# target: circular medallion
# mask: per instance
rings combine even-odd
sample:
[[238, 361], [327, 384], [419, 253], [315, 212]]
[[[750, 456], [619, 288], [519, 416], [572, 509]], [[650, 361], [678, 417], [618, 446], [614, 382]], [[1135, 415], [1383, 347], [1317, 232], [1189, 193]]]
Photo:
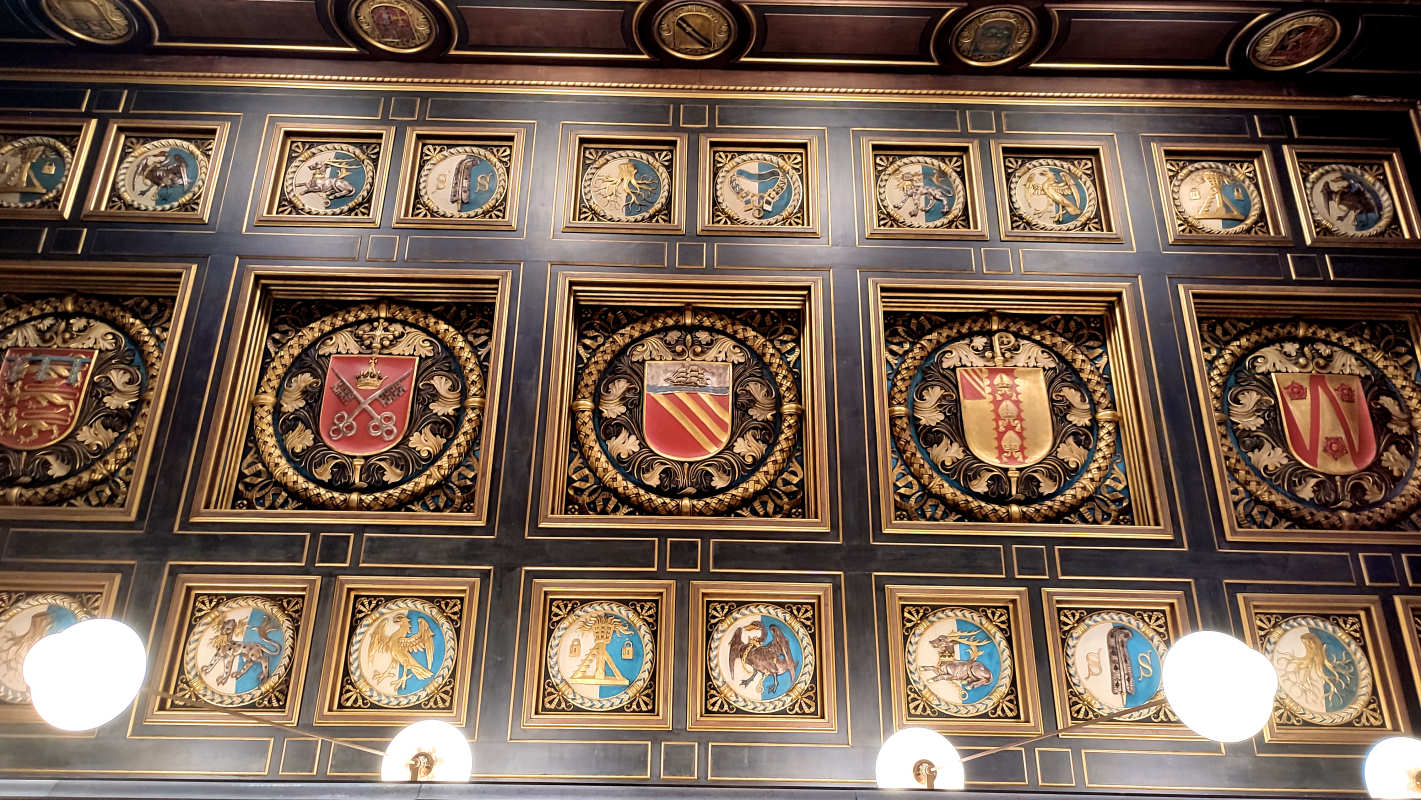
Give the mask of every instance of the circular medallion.
[[618, 150], [603, 154], [585, 168], [580, 185], [581, 198], [585, 206], [605, 221], [625, 223], [633, 223], [649, 219], [665, 208], [670, 198], [670, 174], [654, 154], [638, 150]]
[[1412, 375], [1393, 355], [1354, 335], [1329, 327], [1298, 321], [1268, 325], [1244, 332], [1221, 348], [1210, 370], [1209, 381], [1225, 464], [1232, 476], [1261, 503], [1307, 527], [1335, 529], [1377, 528], [1411, 514], [1421, 499], [1421, 472], [1416, 469], [1421, 412], [1421, 398]]
[[1283, 71], [1302, 67], [1317, 61], [1337, 43], [1341, 36], [1341, 24], [1329, 14], [1311, 11], [1305, 11], [1285, 15], [1267, 26], [1254, 36], [1248, 47], [1249, 58], [1256, 67], [1270, 71]]
[[734, 222], [742, 225], [765, 226], [781, 225], [802, 208], [804, 201], [803, 186], [799, 170], [782, 156], [768, 153], [747, 153], [737, 156], [720, 168], [714, 181], [716, 203]]
[[501, 161], [488, 149], [476, 146], [446, 147], [425, 162], [417, 183], [418, 199], [421, 206], [437, 217], [456, 219], [478, 218], [496, 208], [508, 190], [508, 174]]
[[143, 437], [162, 355], [161, 345], [144, 322], [119, 306], [80, 295], [40, 300], [0, 313], [0, 494], [12, 505], [57, 505], [110, 479], [125, 469]]
[[720, 620], [711, 632], [707, 652], [707, 666], [714, 691], [735, 708], [752, 713], [778, 713], [792, 707], [811, 686], [814, 678], [816, 653], [813, 635], [787, 610], [774, 604], [750, 604], [741, 606]]
[[1395, 212], [1392, 196], [1383, 179], [1353, 164], [1328, 164], [1315, 169], [1306, 177], [1304, 189], [1313, 218], [1328, 234], [1352, 238], [1366, 238], [1383, 235], [1391, 225]]
[[1182, 168], [1171, 183], [1171, 193], [1176, 212], [1191, 227], [1207, 233], [1228, 235], [1248, 232], [1262, 216], [1263, 206], [1257, 184], [1251, 177], [1235, 167], [1217, 162], [1193, 162]]
[[1374, 681], [1370, 662], [1355, 639], [1333, 623], [1322, 617], [1305, 615], [1286, 618], [1269, 632], [1263, 643], [1262, 651], [1274, 665], [1279, 677], [1278, 700], [1290, 711], [1303, 720], [1320, 725], [1344, 725], [1363, 713], [1372, 697]]
[[430, 602], [415, 598], [400, 598], [382, 604], [363, 617], [355, 627], [348, 649], [348, 667], [350, 679], [360, 693], [373, 704], [389, 708], [405, 708], [419, 704], [435, 693], [449, 680], [455, 665], [456, 637], [453, 625], [446, 614]]
[[966, 206], [965, 186], [953, 167], [941, 159], [921, 156], [911, 156], [896, 160], [880, 174], [877, 184], [879, 206], [901, 225], [911, 228], [932, 229], [948, 227], [962, 217]]
[[226, 600], [202, 615], [187, 637], [183, 657], [183, 675], [197, 696], [208, 703], [225, 707], [239, 707], [255, 703], [287, 678], [293, 658], [295, 627], [293, 620], [279, 605], [263, 597], [243, 596]]
[[980, 613], [963, 608], [941, 608], [927, 615], [912, 628], [906, 639], [906, 658], [909, 686], [938, 711], [954, 717], [976, 717], [987, 713], [1011, 691], [1014, 680], [1014, 667], [1010, 646], [1001, 631]]
[[206, 179], [208, 160], [196, 144], [180, 139], [163, 139], [147, 142], [134, 149], [118, 168], [116, 179], [117, 189], [122, 199], [132, 208], [151, 211], [165, 211], [177, 208], [200, 195]]
[[1032, 228], [1043, 231], [1063, 232], [1081, 229], [1098, 216], [1098, 199], [1094, 180], [1076, 165], [1066, 161], [1055, 159], [1034, 159], [1023, 164], [1014, 171], [1010, 179], [1012, 205], [1015, 212]]
[[320, 507], [366, 511], [392, 508], [416, 499], [447, 477], [475, 445], [483, 412], [486, 385], [472, 345], [454, 328], [431, 314], [404, 306], [384, 303], [351, 307], [325, 317], [300, 330], [283, 344], [267, 367], [255, 397], [253, 423], [260, 456], [277, 481], [304, 500]]
[[1018, 58], [1032, 45], [1036, 37], [1036, 21], [1031, 13], [1021, 7], [985, 7], [967, 16], [953, 31], [952, 40], [953, 49], [958, 58], [969, 65], [981, 67], [999, 66]]
[[[1069, 630], [1065, 638], [1064, 658], [1071, 687], [1083, 703], [1100, 717], [1152, 702], [1161, 691], [1162, 662], [1167, 646], [1163, 638], [1133, 614], [1117, 611], [1099, 611], [1084, 617]], [[1119, 717], [1124, 721], [1137, 721], [1149, 718], [1154, 711], [1148, 709]]]
[[652, 28], [656, 42], [669, 53], [688, 60], [704, 60], [711, 59], [725, 52], [734, 40], [737, 28], [735, 21], [727, 10], [717, 5], [701, 2], [673, 2], [660, 10], [653, 19]]
[[1118, 421], [1105, 376], [1084, 350], [1048, 328], [1024, 320], [973, 317], [953, 321], [914, 343], [897, 365], [889, 391], [890, 427], [895, 445], [910, 474], [927, 490], [972, 517], [997, 521], [1048, 521], [1089, 500], [1109, 472], [1115, 457]]
[[0, 145], [0, 208], [34, 208], [55, 200], [62, 192], [68, 181], [72, 155], [70, 149], [62, 142], [52, 137], [38, 135], [19, 137]]
[[39, 593], [26, 596], [9, 606], [0, 616], [0, 702], [22, 704], [30, 702], [30, 691], [22, 673], [23, 662], [31, 647], [43, 637], [63, 630], [91, 616], [75, 598], [69, 595], [56, 593]]
[[69, 35], [86, 42], [105, 45], [121, 44], [132, 37], [137, 27], [133, 15], [126, 5], [115, 0], [43, 0], [41, 7], [51, 21]]
[[589, 711], [610, 711], [623, 707], [641, 694], [651, 679], [656, 657], [654, 637], [650, 626], [628, 606], [610, 600], [584, 603], [560, 621], [549, 636], [546, 656], [548, 675], [561, 694], [573, 705]]
[[328, 143], [310, 147], [292, 158], [284, 179], [284, 191], [289, 202], [303, 213], [324, 216], [335, 216], [352, 212], [372, 193], [376, 166], [361, 148], [347, 143]]
[[356, 0], [351, 5], [349, 11], [350, 20], [355, 31], [365, 42], [380, 50], [404, 54], [415, 53], [429, 46], [436, 39], [437, 25], [433, 16], [422, 4], [413, 0]]
[[715, 312], [689, 309], [651, 314], [606, 338], [581, 371], [572, 406], [579, 449], [598, 479], [625, 499], [650, 512], [668, 515], [709, 515], [734, 510], [765, 489], [784, 470], [797, 444], [801, 415], [796, 376], [775, 344], [750, 327]]

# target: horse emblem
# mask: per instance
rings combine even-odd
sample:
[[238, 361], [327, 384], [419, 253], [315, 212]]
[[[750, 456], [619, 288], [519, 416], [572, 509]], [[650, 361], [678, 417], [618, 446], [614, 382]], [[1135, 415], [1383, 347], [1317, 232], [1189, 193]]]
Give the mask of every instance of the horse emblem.
[[[1166, 647], [1164, 639], [1132, 614], [1120, 611], [1098, 611], [1085, 616], [1066, 632], [1064, 654], [1066, 672], [1076, 695], [1096, 714], [1105, 715], [1151, 702], [1161, 690], [1161, 663]], [[1149, 711], [1139, 715], [1128, 715], [1122, 719], [1130, 721], [1149, 718]]]
[[590, 711], [609, 711], [621, 708], [639, 695], [649, 682], [656, 658], [653, 635], [649, 626], [636, 612], [623, 604], [610, 601], [597, 601], [582, 604], [562, 619], [547, 640], [547, 675], [562, 697], [578, 708]]
[[97, 350], [72, 348], [13, 347], [6, 349], [0, 367], [0, 445], [16, 450], [36, 450], [53, 444], [67, 437], [77, 422], [86, 392], [91, 381]]
[[645, 221], [658, 214], [669, 202], [670, 175], [666, 168], [654, 154], [637, 150], [619, 150], [601, 154], [585, 168], [581, 183], [581, 192], [583, 205], [604, 221], [627, 223]]
[[351, 638], [348, 656], [348, 666], [353, 685], [370, 701], [383, 707], [402, 708], [420, 704], [447, 682], [453, 672], [456, 637], [452, 622], [438, 607], [428, 601], [416, 598], [401, 598], [381, 604], [360, 620]]
[[927, 615], [913, 628], [906, 643], [909, 686], [940, 713], [956, 717], [975, 717], [986, 713], [1004, 697], [1013, 683], [1014, 666], [1010, 647], [1000, 630], [982, 614], [966, 608], [942, 608]]
[[727, 362], [691, 361], [646, 361], [644, 367], [643, 429], [647, 445], [658, 454], [678, 461], [693, 461], [708, 457], [723, 449], [730, 440], [732, 416], [731, 382], [732, 365]]
[[42, 638], [53, 633], [57, 633], [91, 616], [71, 595], [52, 593], [39, 593], [22, 597], [0, 614], [0, 702], [21, 704], [29, 702], [29, 688], [22, 675], [23, 662], [30, 649]]
[[418, 356], [332, 354], [327, 365], [319, 423], [320, 436], [329, 446], [343, 454], [362, 457], [376, 454], [391, 448], [403, 438], [408, 427]]
[[1038, 462], [1050, 452], [1054, 435], [1050, 404], [1047, 394], [1044, 371], [1040, 368], [1000, 367], [959, 367], [956, 371], [961, 403], [963, 429], [968, 449], [985, 462], [1002, 468], [1022, 468]]
[[1299, 373], [1275, 373], [1272, 378], [1289, 450], [1306, 465], [1321, 472], [1334, 475], [1351, 474], [1367, 467], [1377, 457], [1377, 446], [1368, 402], [1359, 376], [1343, 374]]
[[292, 658], [292, 646], [295, 628], [290, 616], [275, 603], [262, 597], [246, 596], [224, 601], [202, 616], [189, 632], [183, 659], [183, 676], [195, 694], [210, 703], [231, 707], [249, 705], [262, 697], [287, 676]]

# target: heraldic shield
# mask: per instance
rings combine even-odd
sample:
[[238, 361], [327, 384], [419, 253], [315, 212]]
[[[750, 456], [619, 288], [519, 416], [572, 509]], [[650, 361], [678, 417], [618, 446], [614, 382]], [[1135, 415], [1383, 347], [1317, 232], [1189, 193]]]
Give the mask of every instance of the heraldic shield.
[[1275, 373], [1272, 377], [1283, 420], [1287, 443], [1292, 453], [1308, 466], [1327, 474], [1342, 475], [1354, 473], [1367, 467], [1377, 456], [1376, 437], [1360, 377], [1355, 375], [1315, 373]]
[[732, 365], [727, 362], [693, 361], [646, 361], [644, 367], [643, 425], [647, 445], [658, 454], [675, 460], [694, 461], [713, 455], [726, 446], [730, 439], [732, 412], [730, 388]]
[[334, 354], [329, 357], [320, 413], [319, 429], [323, 440], [336, 451], [352, 456], [368, 456], [382, 452], [396, 445], [404, 436], [409, 423], [414, 379], [418, 363], [418, 356]]
[[961, 400], [962, 422], [967, 446], [973, 454], [987, 463], [1004, 468], [1023, 467], [1035, 464], [1050, 453], [1054, 437], [1053, 425], [1044, 372], [1041, 368], [963, 367], [956, 370]]
[[13, 347], [5, 350], [3, 363], [0, 367], [0, 445], [17, 450], [33, 450], [51, 445], [67, 436], [76, 424], [92, 374], [96, 349]]

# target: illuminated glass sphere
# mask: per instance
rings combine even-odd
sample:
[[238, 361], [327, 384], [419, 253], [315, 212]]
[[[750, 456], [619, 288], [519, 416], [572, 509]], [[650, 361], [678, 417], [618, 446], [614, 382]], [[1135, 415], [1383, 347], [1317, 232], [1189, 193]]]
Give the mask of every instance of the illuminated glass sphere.
[[85, 731], [99, 727], [119, 715], [134, 701], [144, 682], [147, 657], [141, 637], [126, 625], [113, 619], [90, 619], [43, 638], [29, 650], [22, 667], [22, 674], [29, 687], [34, 710], [50, 725], [65, 731]]
[[1369, 797], [1394, 799], [1421, 798], [1421, 740], [1409, 737], [1388, 737], [1377, 742], [1368, 753], [1364, 766], [1364, 778]]
[[413, 780], [427, 782], [468, 782], [473, 772], [473, 756], [471, 747], [463, 732], [449, 723], [436, 720], [424, 720], [411, 724], [400, 731], [389, 744], [382, 761], [381, 780], [389, 782], [407, 782]]
[[1183, 636], [1169, 648], [1163, 662], [1162, 687], [1170, 706], [1183, 723], [1197, 734], [1218, 742], [1236, 742], [1252, 737], [1265, 726], [1271, 715], [1278, 684], [1276, 671], [1265, 656], [1234, 637], [1214, 631], [1200, 631]]
[[875, 768], [877, 786], [881, 789], [912, 789], [963, 790], [965, 783], [964, 768], [958, 753], [946, 737], [930, 729], [919, 727], [909, 727], [897, 731], [884, 742], [877, 757]]

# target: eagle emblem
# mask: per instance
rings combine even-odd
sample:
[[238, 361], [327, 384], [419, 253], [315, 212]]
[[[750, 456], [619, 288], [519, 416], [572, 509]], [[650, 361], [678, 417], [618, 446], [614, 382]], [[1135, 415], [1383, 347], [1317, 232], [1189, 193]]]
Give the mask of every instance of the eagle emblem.
[[400, 598], [379, 604], [357, 623], [351, 637], [348, 655], [348, 671], [355, 688], [371, 702], [387, 708], [403, 708], [421, 703], [447, 683], [453, 671], [456, 636], [452, 621], [437, 605], [421, 598]]

